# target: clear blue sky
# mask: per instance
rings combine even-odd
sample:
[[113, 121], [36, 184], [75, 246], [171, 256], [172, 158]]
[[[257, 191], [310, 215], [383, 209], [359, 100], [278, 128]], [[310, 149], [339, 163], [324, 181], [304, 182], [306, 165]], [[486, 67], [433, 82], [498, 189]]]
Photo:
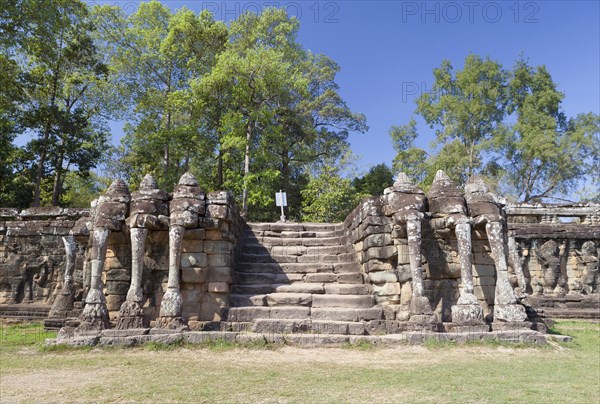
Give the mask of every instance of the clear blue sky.
[[[407, 123], [414, 110], [416, 96], [432, 87], [432, 71], [444, 59], [449, 59], [455, 68], [461, 68], [465, 58], [470, 52], [489, 57], [510, 68], [521, 53], [534, 65], [545, 64], [565, 96], [563, 107], [568, 117], [585, 112], [600, 113], [600, 1], [314, 1], [272, 1], [162, 1], [173, 9], [185, 6], [195, 11], [205, 8], [213, 11], [218, 19], [230, 20], [246, 10], [258, 10], [270, 6], [283, 7], [302, 22], [298, 40], [314, 53], [325, 53], [342, 67], [337, 79], [343, 97], [354, 111], [365, 114], [370, 130], [364, 134], [352, 134], [350, 140], [353, 151], [361, 157], [357, 167], [364, 172], [372, 165], [383, 163], [390, 164], [395, 155], [387, 132], [391, 125]], [[417, 146], [427, 148], [433, 139], [432, 131], [421, 123]], [[138, 3], [129, 1], [109, 1], [101, 3], [119, 4], [131, 12]], [[122, 134], [119, 124], [115, 123], [113, 137], [117, 140]]]

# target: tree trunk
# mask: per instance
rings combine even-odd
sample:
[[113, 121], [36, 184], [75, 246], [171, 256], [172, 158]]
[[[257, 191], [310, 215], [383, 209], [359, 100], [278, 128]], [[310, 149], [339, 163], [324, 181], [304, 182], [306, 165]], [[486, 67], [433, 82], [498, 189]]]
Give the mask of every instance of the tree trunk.
[[[37, 169], [36, 170], [35, 185], [34, 190], [34, 194], [32, 206], [35, 207], [40, 207], [40, 194], [41, 182], [43, 175], [43, 167], [45, 163], [45, 150], [41, 150], [40, 156]], [[42, 142], [43, 145], [46, 142]]]
[[223, 177], [223, 154], [221, 150], [219, 150], [218, 156], [217, 161], [218, 159], [218, 171], [217, 173], [218, 189], [222, 189], [224, 180]]
[[63, 159], [63, 155], [61, 154], [57, 162], [54, 181], [53, 187], [52, 202], [52, 206], [59, 206], [60, 198], [62, 191], [62, 182], [61, 178], [63, 169], [62, 168]]
[[246, 145], [245, 149], [244, 170], [244, 183], [242, 199], [242, 208], [241, 215], [244, 220], [247, 220], [248, 216], [248, 188], [247, 181], [250, 170], [249, 171], [250, 158], [250, 154], [251, 138], [254, 124], [252, 120], [253, 119], [249, 119], [247, 124], [246, 133]]

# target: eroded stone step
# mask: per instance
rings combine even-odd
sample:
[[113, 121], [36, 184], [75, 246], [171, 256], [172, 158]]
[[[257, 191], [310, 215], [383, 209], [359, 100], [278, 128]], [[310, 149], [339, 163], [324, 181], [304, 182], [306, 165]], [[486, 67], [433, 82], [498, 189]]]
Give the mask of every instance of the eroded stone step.
[[285, 293], [271, 293], [266, 295], [266, 304], [269, 306], [311, 306], [313, 300], [313, 296], [318, 296], [310, 293]]
[[364, 321], [377, 320], [382, 318], [383, 313], [381, 307], [363, 308], [321, 308], [313, 307], [311, 310], [311, 318], [314, 320], [323, 320], [346, 321]]
[[279, 333], [283, 334], [290, 333], [307, 332], [319, 334], [365, 335], [365, 323], [359, 322], [329, 321], [302, 319], [268, 319], [262, 318], [255, 320], [252, 324], [252, 331], [263, 333]]
[[364, 295], [368, 294], [369, 290], [367, 285], [363, 284], [340, 284], [334, 283], [332, 284], [324, 284], [324, 290], [326, 294], [341, 295]]
[[[302, 273], [306, 274], [311, 273], [334, 273], [336, 269], [335, 265], [331, 263], [267, 263], [245, 262], [236, 262], [235, 268], [238, 273], [271, 273], [275, 274], [282, 273], [287, 273], [291, 274], [296, 273]], [[344, 271], [337, 269], [341, 272], [351, 272], [349, 271]], [[356, 272], [360, 270], [360, 266], [357, 266], [358, 270]]]
[[313, 295], [312, 300], [312, 307], [315, 308], [369, 308], [373, 307], [374, 301], [372, 295], [360, 295], [356, 296], [352, 295], [334, 295], [326, 294], [324, 295]]
[[229, 297], [230, 306], [233, 307], [264, 306], [266, 305], [266, 294], [230, 294]]
[[305, 223], [307, 222], [299, 223], [293, 223], [289, 222], [283, 223], [253, 223], [251, 222], [246, 224], [249, 229], [253, 231], [274, 231], [278, 232], [289, 231], [330, 231], [343, 230], [343, 223]]
[[302, 306], [289, 306], [263, 307], [254, 306], [250, 307], [238, 307], [229, 309], [228, 318], [228, 322], [250, 322], [256, 319], [270, 318], [275, 319], [288, 319], [309, 318], [310, 314], [310, 308]]
[[276, 284], [272, 285], [273, 292], [278, 293], [300, 293], [321, 294], [325, 293], [326, 288], [324, 284], [320, 283], [307, 283], [296, 282], [289, 284]]
[[[244, 233], [238, 240], [239, 243], [244, 244], [260, 244], [266, 246], [286, 246], [293, 245], [316, 246], [325, 246], [348, 245], [348, 237], [334, 233], [296, 233], [294, 237], [289, 237], [293, 234], [280, 233], [282, 234], [273, 233], [275, 234], [267, 233], [263, 232], [258, 234], [252, 233]], [[312, 235], [310, 237], [302, 237], [302, 236]]]

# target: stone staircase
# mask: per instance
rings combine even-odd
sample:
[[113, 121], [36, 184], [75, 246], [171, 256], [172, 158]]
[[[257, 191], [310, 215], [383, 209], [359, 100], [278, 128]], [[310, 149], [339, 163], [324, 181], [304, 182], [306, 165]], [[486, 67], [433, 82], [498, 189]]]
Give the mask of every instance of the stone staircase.
[[229, 325], [235, 331], [244, 330], [261, 333], [316, 333], [362, 335], [368, 333], [370, 321], [382, 318], [382, 309], [374, 306], [374, 301], [362, 274], [353, 249], [349, 243], [341, 225], [332, 224], [288, 223], [248, 223], [237, 244], [234, 277], [230, 296]]

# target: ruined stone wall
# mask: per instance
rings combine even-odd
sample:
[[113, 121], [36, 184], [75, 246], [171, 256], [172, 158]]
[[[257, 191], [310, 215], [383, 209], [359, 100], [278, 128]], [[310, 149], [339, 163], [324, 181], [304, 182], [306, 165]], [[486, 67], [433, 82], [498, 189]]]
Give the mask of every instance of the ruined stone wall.
[[62, 284], [62, 274], [65, 263], [65, 256], [62, 237], [72, 235], [76, 237], [78, 251], [75, 274], [75, 281], [82, 290], [84, 260], [87, 243], [88, 233], [85, 223], [89, 217], [89, 209], [39, 208], [31, 208], [26, 210], [0, 209], [0, 304], [34, 303], [51, 305], [57, 292]]
[[[599, 287], [598, 262], [600, 255], [600, 205], [517, 205], [505, 207], [507, 246], [509, 260], [510, 282], [521, 298], [527, 298], [535, 306], [569, 309], [597, 309]], [[90, 209], [34, 208], [26, 210], [0, 209], [0, 305], [31, 303], [50, 306], [62, 286], [65, 263], [65, 253], [62, 236], [74, 235], [77, 246], [74, 276], [76, 294], [76, 308], [80, 309], [90, 284], [89, 239]], [[192, 321], [220, 321], [226, 317], [233, 272], [236, 240], [243, 223], [230, 195], [225, 192], [213, 192], [205, 196], [206, 208], [198, 229], [185, 229], [181, 259], [181, 288], [184, 316]], [[406, 227], [397, 225], [386, 211], [386, 199], [382, 197], [366, 198], [348, 217], [343, 224], [377, 304], [404, 307], [399, 313], [408, 312], [412, 290]], [[451, 307], [456, 304], [462, 284], [457, 242], [455, 232], [435, 225], [435, 219], [426, 211], [422, 223], [422, 256], [424, 292], [441, 321], [451, 321]], [[150, 321], [157, 317], [163, 295], [167, 289], [169, 258], [169, 236], [167, 230], [149, 230], [145, 250], [142, 281], [144, 314]], [[108, 308], [114, 320], [125, 298], [131, 281], [131, 244], [129, 230], [110, 232], [102, 280]], [[496, 285], [496, 270], [485, 230], [476, 226], [472, 231], [473, 274], [474, 292], [486, 316], [492, 315]], [[511, 251], [511, 237], [515, 242]]]
[[[0, 305], [32, 303], [51, 306], [57, 293], [61, 290], [65, 267], [65, 252], [62, 236], [74, 235], [77, 243], [74, 283], [76, 291], [76, 307], [81, 309], [90, 284], [90, 268], [89, 255], [91, 247], [89, 232], [91, 217], [90, 209], [34, 208], [26, 210], [0, 209]], [[206, 210], [201, 222], [202, 228], [185, 230], [181, 260], [181, 291], [184, 302], [184, 316], [192, 321], [220, 321], [226, 312], [234, 262], [234, 245], [241, 228], [241, 220], [230, 193], [219, 191], [206, 194]], [[157, 317], [163, 295], [167, 288], [169, 260], [169, 230], [150, 230], [146, 241], [142, 282], [144, 297], [144, 313], [150, 321]], [[109, 234], [104, 270], [102, 276], [107, 307], [113, 319], [117, 316], [121, 305], [125, 300], [131, 281], [131, 268], [132, 256], [129, 230], [120, 232], [114, 231]]]
[[[405, 306], [404, 312], [408, 311], [412, 290], [406, 227], [394, 225], [393, 220], [384, 214], [384, 202], [382, 197], [372, 197], [364, 200], [348, 217], [344, 223], [353, 244], [364, 273], [368, 275], [367, 279], [377, 303]], [[425, 294], [432, 303], [432, 307], [442, 321], [449, 323], [451, 314], [450, 309], [458, 299], [461, 282], [460, 264], [458, 258], [457, 240], [452, 230], [432, 230], [427, 219], [423, 223], [422, 245]], [[473, 246], [473, 271], [474, 291], [487, 317], [493, 312], [495, 280], [495, 269], [485, 231], [475, 230], [472, 232]]]
[[[535, 306], [573, 308], [598, 308], [598, 296], [600, 280], [598, 274], [598, 258], [600, 254], [600, 205], [557, 205], [515, 205], [504, 208], [507, 218], [507, 237], [515, 237], [519, 258], [516, 262], [509, 253], [510, 282], [520, 297], [530, 296], [529, 301]], [[391, 218], [384, 214], [385, 197], [371, 197], [364, 200], [348, 217], [344, 223], [377, 303], [408, 306], [411, 298], [411, 277], [406, 229], [402, 226], [396, 226]], [[461, 282], [461, 276], [457, 242], [454, 232], [447, 229], [431, 229], [431, 219], [426, 215], [423, 221], [422, 236], [422, 246], [425, 293], [439, 317], [444, 322], [451, 321], [451, 308], [458, 299]], [[478, 228], [472, 230], [473, 275], [474, 293], [488, 318], [493, 312], [496, 282], [496, 269], [485, 230]], [[548, 241], [556, 243], [556, 249], [543, 254], [539, 252]], [[519, 284], [517, 264], [524, 275], [525, 285]], [[587, 304], [583, 301], [589, 296], [593, 297]], [[556, 276], [553, 280], [552, 270]]]
[[[230, 193], [218, 191], [206, 194], [206, 204], [205, 217], [201, 219], [202, 228], [186, 229], [184, 233], [181, 260], [181, 292], [183, 299], [183, 315], [191, 321], [220, 321], [226, 312], [233, 268], [234, 245], [242, 224]], [[142, 278], [142, 287], [144, 295], [144, 314], [150, 320], [157, 318], [163, 296], [167, 289], [169, 262], [169, 230], [149, 230], [145, 246], [144, 267]], [[131, 243], [128, 233], [114, 232], [109, 236], [105, 268], [103, 275], [107, 305], [112, 319], [116, 317], [122, 304], [125, 300], [131, 280]]]
[[[507, 207], [508, 223], [508, 236], [515, 239], [515, 245], [520, 262], [512, 263], [512, 267], [520, 265], [523, 272], [522, 288], [534, 305], [560, 309], [598, 309], [598, 296], [600, 280], [598, 275], [600, 251], [600, 205], [588, 204], [575, 204], [571, 205], [519, 205]], [[513, 284], [519, 283], [515, 273]], [[562, 310], [559, 314], [570, 315], [567, 311]]]

